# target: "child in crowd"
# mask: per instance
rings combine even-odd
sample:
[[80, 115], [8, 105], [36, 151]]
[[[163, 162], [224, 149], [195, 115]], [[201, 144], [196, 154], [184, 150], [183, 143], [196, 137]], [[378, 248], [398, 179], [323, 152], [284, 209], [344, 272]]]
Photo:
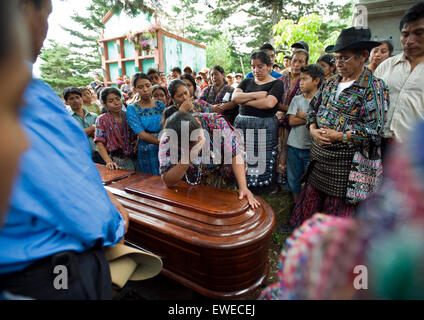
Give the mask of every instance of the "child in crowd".
[[293, 197], [295, 203], [297, 201], [301, 190], [301, 184], [300, 180], [306, 170], [310, 157], [311, 137], [309, 131], [306, 127], [306, 114], [309, 108], [310, 102], [316, 93], [325, 77], [323, 69], [318, 64], [302, 66], [300, 76], [300, 87], [302, 94], [294, 97], [287, 112], [289, 124], [291, 129], [288, 139], [287, 168], [287, 186]]
[[153, 99], [160, 101], [161, 101], [165, 104], [166, 108], [168, 106], [167, 99], [167, 94], [165, 88], [159, 85], [154, 85], [152, 89], [152, 93]]
[[161, 101], [152, 99], [152, 83], [149, 77], [143, 73], [136, 73], [132, 79], [132, 85], [137, 94], [134, 102], [127, 107], [127, 116], [128, 122], [131, 128], [138, 137], [137, 170], [148, 174], [159, 175], [159, 160], [158, 158], [159, 144], [158, 136], [161, 129], [160, 123], [163, 111], [165, 110], [165, 104]]
[[95, 136], [94, 143], [95, 141], [99, 154], [106, 163], [107, 168], [111, 170], [116, 169], [136, 170], [136, 165], [134, 147], [136, 140], [136, 136], [130, 128], [127, 121], [126, 114], [122, 109], [122, 97], [121, 92], [117, 89], [112, 87], [103, 89], [100, 95], [103, 104], [107, 112], [97, 118]]
[[93, 97], [92, 93], [90, 89], [86, 87], [81, 87], [80, 90], [82, 94], [83, 104], [83, 108], [87, 111], [93, 113], [97, 114], [95, 115], [100, 115], [101, 113], [101, 109], [99, 105], [97, 103], [93, 102]]
[[94, 141], [95, 123], [97, 118], [96, 114], [89, 112], [83, 108], [83, 100], [81, 90], [75, 87], [69, 87], [65, 89], [63, 95], [66, 104], [70, 106], [71, 110], [70, 112], [72, 117], [80, 124], [87, 136], [90, 144], [92, 155], [93, 161], [97, 163], [104, 164], [103, 160], [98, 153]]

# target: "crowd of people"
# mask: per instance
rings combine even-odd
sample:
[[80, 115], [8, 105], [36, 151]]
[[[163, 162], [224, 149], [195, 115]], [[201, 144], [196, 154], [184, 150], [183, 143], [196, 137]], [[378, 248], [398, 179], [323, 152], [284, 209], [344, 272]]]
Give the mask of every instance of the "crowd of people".
[[[346, 261], [378, 265], [378, 254], [371, 244], [403, 228], [422, 224], [422, 176], [422, 126], [416, 127], [417, 120], [424, 120], [424, 1], [420, 2], [406, 12], [400, 23], [402, 52], [393, 57], [393, 45], [388, 41], [372, 41], [371, 29], [353, 27], [342, 30], [335, 44], [328, 46], [318, 61], [310, 61], [309, 46], [304, 40], [293, 43], [291, 54], [284, 57], [284, 69], [275, 63], [276, 49], [268, 42], [250, 55], [251, 72], [243, 79], [242, 74], [228, 74], [218, 65], [203, 69], [196, 74], [191, 67], [173, 67], [167, 79], [165, 72], [152, 68], [120, 79], [116, 87], [106, 87], [98, 74], [87, 87], [64, 89], [62, 100], [41, 80], [31, 79], [25, 57], [30, 46], [32, 62], [39, 55], [47, 30], [47, 19], [52, 9], [50, 0], [0, 1], [3, 6], [0, 32], [8, 46], [1, 47], [0, 69], [13, 77], [15, 91], [4, 92], [8, 102], [0, 107], [2, 130], [11, 140], [0, 138], [1, 148], [9, 148], [10, 154], [0, 161], [2, 175], [0, 214], [6, 213], [0, 232], [0, 294], [6, 297], [110, 299], [108, 267], [102, 248], [121, 242], [128, 227], [128, 211], [104, 189], [94, 163], [104, 164], [109, 170], [126, 169], [161, 176], [164, 185], [171, 186], [182, 180], [193, 186], [201, 184], [238, 191], [240, 199], [246, 198], [253, 210], [259, 206], [257, 195], [280, 196], [282, 187], [293, 196], [290, 225], [280, 230], [293, 231], [282, 254], [279, 282], [265, 291], [262, 297], [271, 299], [334, 298], [345, 289], [352, 266], [333, 256], [339, 251], [346, 255]], [[61, 295], [48, 285], [52, 275], [43, 275], [65, 251], [76, 273], [74, 289]], [[328, 279], [329, 266], [324, 257], [338, 266], [337, 276], [330, 284], [317, 281], [316, 273]], [[391, 190], [398, 195], [390, 208], [382, 205]], [[15, 16], [26, 20], [27, 30], [17, 28]], [[386, 219], [385, 230], [371, 231]], [[22, 96], [26, 99], [19, 118], [16, 110], [22, 103]], [[23, 70], [19, 74], [9, 69], [11, 64]], [[416, 236], [423, 236], [422, 231], [415, 228]], [[396, 209], [408, 211], [403, 217]], [[32, 43], [25, 43], [27, 32]], [[20, 172], [12, 186], [19, 165]], [[364, 243], [362, 252], [356, 249]], [[176, 141], [170, 132], [176, 132]]]

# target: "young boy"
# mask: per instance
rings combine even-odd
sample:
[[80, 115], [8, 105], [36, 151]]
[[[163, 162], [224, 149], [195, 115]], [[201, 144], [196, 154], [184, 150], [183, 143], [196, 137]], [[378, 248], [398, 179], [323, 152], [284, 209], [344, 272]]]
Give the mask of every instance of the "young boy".
[[94, 142], [95, 124], [97, 118], [96, 114], [86, 111], [83, 107], [83, 100], [81, 91], [75, 87], [69, 87], [64, 89], [63, 96], [66, 104], [70, 106], [71, 110], [70, 112], [72, 117], [81, 125], [88, 138], [90, 145], [92, 156], [94, 162], [104, 164], [104, 162], [98, 153], [96, 146]]
[[99, 105], [95, 103], [93, 103], [93, 96], [91, 90], [85, 87], [81, 87], [80, 90], [82, 95], [83, 103], [83, 108], [87, 111], [93, 113], [97, 114], [95, 115], [100, 115], [101, 113], [101, 109]]
[[300, 179], [305, 172], [310, 156], [311, 137], [309, 132], [305, 125], [306, 123], [306, 114], [309, 108], [309, 104], [319, 88], [321, 83], [324, 79], [324, 71], [318, 64], [302, 66], [300, 76], [300, 86], [302, 94], [294, 97], [287, 112], [289, 116], [289, 122], [291, 129], [288, 139], [287, 172], [287, 186], [292, 195], [295, 202], [297, 201], [301, 190], [301, 186]]

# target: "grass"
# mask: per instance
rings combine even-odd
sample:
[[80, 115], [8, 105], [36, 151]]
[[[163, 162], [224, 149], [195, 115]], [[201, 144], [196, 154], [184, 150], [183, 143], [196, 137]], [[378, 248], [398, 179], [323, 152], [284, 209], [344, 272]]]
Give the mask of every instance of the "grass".
[[272, 196], [266, 195], [261, 196], [273, 209], [275, 213], [276, 217], [276, 224], [273, 233], [272, 239], [274, 244], [278, 245], [281, 247], [283, 246], [286, 239], [289, 235], [288, 233], [280, 233], [278, 228], [282, 225], [288, 225], [289, 223], [293, 201], [289, 192], [282, 189], [276, 196]]

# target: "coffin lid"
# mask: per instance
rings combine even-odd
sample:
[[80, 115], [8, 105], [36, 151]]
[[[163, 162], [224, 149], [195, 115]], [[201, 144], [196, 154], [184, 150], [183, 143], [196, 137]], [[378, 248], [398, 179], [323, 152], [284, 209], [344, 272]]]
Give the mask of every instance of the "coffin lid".
[[223, 190], [206, 186], [198, 187], [190, 185], [182, 181], [170, 188], [164, 185], [159, 176], [145, 176], [145, 179], [128, 180], [128, 184], [124, 187], [126, 192], [145, 198], [157, 201], [177, 207], [194, 211], [213, 216], [222, 215], [222, 214], [229, 215], [239, 214], [245, 212], [249, 207], [247, 199], [239, 200], [237, 191], [233, 191]]

